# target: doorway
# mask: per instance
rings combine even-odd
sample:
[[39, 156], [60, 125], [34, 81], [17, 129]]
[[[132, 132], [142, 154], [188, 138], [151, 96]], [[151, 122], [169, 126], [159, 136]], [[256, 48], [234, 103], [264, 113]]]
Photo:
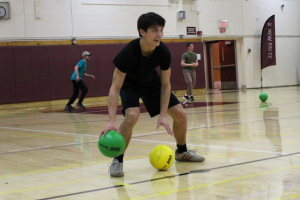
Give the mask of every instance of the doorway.
[[207, 67], [208, 71], [209, 89], [215, 89], [226, 90], [237, 89], [237, 76], [236, 57], [235, 44], [235, 40], [220, 40], [218, 41], [206, 42], [207, 58]]

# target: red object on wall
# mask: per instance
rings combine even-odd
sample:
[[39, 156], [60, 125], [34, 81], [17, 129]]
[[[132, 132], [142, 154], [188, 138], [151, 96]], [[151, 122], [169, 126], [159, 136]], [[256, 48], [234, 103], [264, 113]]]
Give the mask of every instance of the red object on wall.
[[197, 31], [197, 35], [202, 35], [202, 31]]

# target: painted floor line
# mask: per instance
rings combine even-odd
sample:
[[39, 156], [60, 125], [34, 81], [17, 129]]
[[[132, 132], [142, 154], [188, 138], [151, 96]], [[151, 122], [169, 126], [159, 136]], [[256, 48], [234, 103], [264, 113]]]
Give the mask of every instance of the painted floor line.
[[[221, 183], [224, 183], [232, 181], [239, 180], [252, 177], [266, 174], [285, 170], [300, 167], [300, 165], [289, 167], [263, 172], [257, 173], [235, 178], [219, 181], [213, 183], [209, 183], [191, 187], [181, 189], [177, 190], [173, 190], [169, 191], [141, 197], [135, 198], [133, 199], [135, 200], [154, 197], [156, 196], [160, 196], [183, 191], [199, 188], [213, 185]], [[113, 186], [102, 188], [91, 190], [84, 191], [62, 195], [39, 199], [40, 200], [44, 200], [55, 199], [59, 198], [68, 197], [85, 193], [88, 193], [100, 191], [111, 189], [119, 187], [123, 187], [125, 185], [116, 185], [118, 186]], [[170, 177], [171, 176], [161, 177], [156, 179], [152, 179], [141, 181], [130, 183], [127, 184], [131, 185], [135, 185], [143, 183], [145, 183], [153, 181], [161, 180], [165, 178], [168, 178], [181, 176], [188, 175], [191, 173], [200, 173], [191, 171], [190, 173], [184, 173], [175, 175]], [[247, 164], [255, 162], [258, 162], [270, 159], [279, 158], [277, 157], [271, 157], [273, 158], [261, 159], [259, 160], [242, 163], [236, 164], [237, 165]], [[232, 165], [228, 165], [230, 166], [223, 166], [215, 168], [209, 169], [207, 169], [207, 173], [213, 170], [229, 167], [232, 167]], [[295, 154], [299, 154], [300, 152], [299, 152], [288, 155], [284, 155], [287, 156], [293, 155]], [[279, 156], [279, 157], [283, 157], [284, 156]]]
[[[212, 146], [202, 145], [192, 144], [190, 143], [186, 145], [191, 146], [193, 146], [206, 147], [220, 149], [235, 150], [239, 151], [256, 152], [262, 153], [279, 154], [285, 155], [287, 154], [291, 154], [289, 153], [280, 152], [264, 151], [258, 150], [244, 149], [238, 148], [224, 147]], [[132, 140], [144, 142], [145, 142], [162, 143], [176, 145], [176, 143], [175, 142], [171, 142], [155, 141], [146, 140], [136, 139], [132, 139]]]
[[[235, 122], [218, 124], [212, 125], [203, 126], [195, 127], [191, 127], [187, 128], [188, 130], [201, 129], [209, 128], [214, 127], [228, 125], [243, 123], [251, 122], [256, 121], [261, 121], [266, 120], [277, 119], [293, 117], [299, 117], [300, 115], [290, 115], [292, 116], [275, 117], [271, 117], [263, 119], [259, 119], [249, 120], [239, 121]], [[97, 135], [91, 135], [85, 134], [71, 133], [55, 131], [38, 130], [32, 129], [28, 129], [9, 127], [0, 127], [0, 128], [4, 129], [21, 130], [26, 131], [41, 132], [54, 133], [58, 133], [70, 135], [78, 135], [94, 137], [100, 137]], [[149, 135], [157, 134], [162, 133], [166, 133], [166, 131], [161, 131], [159, 132], [154, 132], [142, 134], [136, 135], [134, 135], [135, 137]]]

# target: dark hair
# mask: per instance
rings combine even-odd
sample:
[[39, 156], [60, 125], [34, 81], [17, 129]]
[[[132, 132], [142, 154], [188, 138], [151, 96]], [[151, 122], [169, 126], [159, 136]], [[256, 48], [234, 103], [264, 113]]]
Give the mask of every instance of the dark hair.
[[153, 12], [150, 12], [143, 14], [138, 18], [137, 25], [138, 30], [140, 38], [142, 36], [139, 31], [141, 29], [147, 32], [147, 29], [154, 26], [160, 26], [164, 27], [166, 22], [164, 18], [157, 14]]
[[187, 45], [188, 48], [191, 44], [194, 44], [192, 42], [188, 42]]

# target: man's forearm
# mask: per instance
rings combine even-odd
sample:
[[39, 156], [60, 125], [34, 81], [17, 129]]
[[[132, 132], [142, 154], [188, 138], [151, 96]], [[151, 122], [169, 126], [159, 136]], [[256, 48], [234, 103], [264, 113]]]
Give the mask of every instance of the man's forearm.
[[169, 103], [170, 97], [171, 88], [171, 84], [166, 84], [168, 85], [163, 85], [161, 88], [161, 99], [160, 108], [161, 106], [160, 111], [160, 115], [165, 116], [167, 115], [167, 111]]
[[87, 77], [92, 77], [92, 75], [86, 73], [82, 74]]
[[182, 63], [181, 66], [184, 67], [190, 67], [194, 65], [190, 64]]
[[108, 105], [109, 117], [109, 121], [111, 122], [115, 122], [117, 109], [119, 98], [119, 91], [117, 91], [112, 88], [111, 87], [110, 92], [108, 98]]

